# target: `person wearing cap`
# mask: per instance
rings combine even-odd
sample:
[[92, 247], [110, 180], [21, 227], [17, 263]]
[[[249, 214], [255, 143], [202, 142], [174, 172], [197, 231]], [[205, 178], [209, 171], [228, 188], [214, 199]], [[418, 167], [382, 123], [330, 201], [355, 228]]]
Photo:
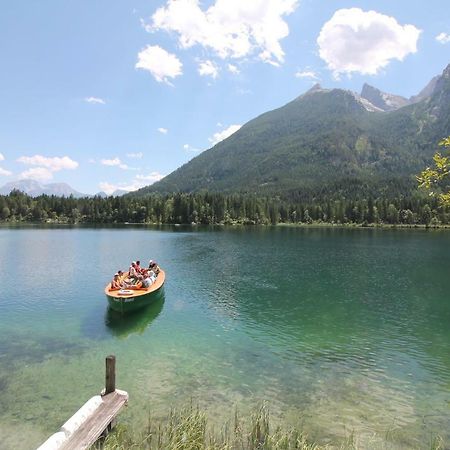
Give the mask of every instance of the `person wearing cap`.
[[111, 280], [111, 285], [110, 290], [120, 290], [121, 288], [121, 284], [119, 278], [119, 273], [115, 273], [112, 282]]

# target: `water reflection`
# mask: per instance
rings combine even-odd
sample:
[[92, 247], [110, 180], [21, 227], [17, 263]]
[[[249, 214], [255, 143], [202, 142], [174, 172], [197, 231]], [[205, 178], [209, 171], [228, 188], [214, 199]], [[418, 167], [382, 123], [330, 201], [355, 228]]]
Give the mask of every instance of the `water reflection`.
[[149, 305], [141, 309], [125, 315], [113, 310], [108, 306], [104, 317], [106, 329], [114, 336], [121, 338], [125, 338], [133, 334], [143, 334], [148, 327], [158, 316], [162, 311], [165, 299], [164, 288], [161, 288], [155, 295], [154, 301]]

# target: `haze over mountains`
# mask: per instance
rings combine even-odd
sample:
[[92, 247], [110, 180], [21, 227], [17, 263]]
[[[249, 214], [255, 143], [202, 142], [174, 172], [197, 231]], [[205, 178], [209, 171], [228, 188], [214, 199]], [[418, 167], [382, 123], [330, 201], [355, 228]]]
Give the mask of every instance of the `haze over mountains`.
[[[60, 197], [64, 196], [65, 197], [73, 196], [75, 198], [92, 197], [92, 195], [85, 194], [77, 191], [66, 183], [55, 183], [43, 184], [31, 179], [23, 179], [21, 180], [9, 182], [0, 187], [0, 195], [7, 195], [14, 190], [18, 190], [32, 197], [36, 197], [44, 194], [50, 196], [52, 195]], [[115, 196], [120, 196], [126, 194], [128, 191], [121, 190], [117, 190], [110, 195]], [[102, 191], [94, 195], [106, 198], [108, 195]]]
[[241, 192], [295, 195], [318, 195], [323, 192], [354, 196], [368, 191], [372, 195], [405, 194], [416, 188], [415, 175], [429, 163], [439, 141], [450, 133], [450, 64], [440, 76], [434, 78], [419, 94], [408, 99], [381, 91], [366, 84], [360, 94], [340, 89], [325, 89], [318, 85], [284, 106], [263, 114], [247, 123], [231, 136], [193, 159], [158, 182], [136, 192], [142, 194], [153, 192], [196, 192], [204, 190], [228, 192]]

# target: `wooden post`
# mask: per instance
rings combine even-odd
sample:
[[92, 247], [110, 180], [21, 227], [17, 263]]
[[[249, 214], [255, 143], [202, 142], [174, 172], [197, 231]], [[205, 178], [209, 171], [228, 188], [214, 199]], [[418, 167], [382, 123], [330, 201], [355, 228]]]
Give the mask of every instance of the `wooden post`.
[[115, 365], [116, 359], [114, 355], [110, 355], [106, 357], [106, 363], [105, 386], [105, 395], [111, 393], [115, 391]]

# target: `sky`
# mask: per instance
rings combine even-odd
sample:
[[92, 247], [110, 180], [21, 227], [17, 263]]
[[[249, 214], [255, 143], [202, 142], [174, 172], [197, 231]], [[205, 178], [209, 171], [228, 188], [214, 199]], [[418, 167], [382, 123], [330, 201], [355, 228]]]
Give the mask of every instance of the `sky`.
[[248, 121], [267, 111], [280, 107], [300, 95], [318, 81], [323, 87], [349, 89], [360, 92], [364, 81], [384, 91], [409, 97], [416, 94], [450, 63], [450, 9], [448, 0], [173, 0], [45, 0], [35, 1], [2, 2], [0, 20], [0, 185], [19, 179], [33, 179], [43, 183], [66, 182], [79, 192], [93, 194], [103, 191], [109, 194], [117, 189], [132, 190], [153, 183], [228, 136]]

